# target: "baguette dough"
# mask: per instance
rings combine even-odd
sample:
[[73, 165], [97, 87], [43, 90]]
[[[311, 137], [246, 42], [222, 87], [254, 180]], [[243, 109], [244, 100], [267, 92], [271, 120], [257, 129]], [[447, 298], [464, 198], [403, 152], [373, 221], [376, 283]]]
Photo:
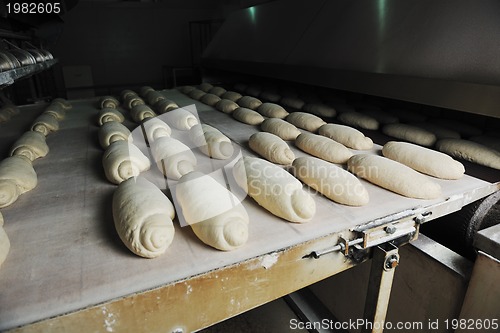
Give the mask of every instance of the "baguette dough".
[[282, 139], [287, 141], [291, 140], [295, 140], [301, 133], [295, 126], [284, 120], [277, 118], [270, 118], [263, 121], [261, 125], [261, 130], [276, 135]]
[[31, 128], [32, 131], [40, 132], [41, 133], [45, 136], [46, 136], [52, 132], [56, 132], [59, 128], [59, 124], [56, 118], [53, 116], [49, 114], [41, 113], [43, 114], [36, 118]]
[[184, 131], [189, 130], [193, 126], [199, 123], [198, 119], [190, 112], [181, 108], [179, 108], [168, 112], [163, 115], [162, 118], [168, 125], [176, 129]]
[[222, 99], [215, 105], [216, 109], [224, 113], [230, 114], [231, 113], [239, 107], [240, 106], [236, 103], [228, 99]]
[[333, 107], [323, 104], [313, 103], [309, 103], [311, 104], [305, 104], [302, 108], [303, 111], [322, 117], [327, 117], [331, 118], [335, 116], [336, 115], [336, 111]]
[[257, 112], [247, 108], [238, 107], [240, 108], [238, 108], [232, 112], [232, 116], [237, 120], [244, 123], [251, 125], [258, 125], [262, 123], [265, 119], [262, 115]]
[[16, 155], [3, 159], [0, 163], [0, 209], [8, 206], [15, 202], [21, 194], [25, 193], [33, 189], [37, 186], [37, 175], [29, 159], [21, 155]]
[[224, 94], [226, 93], [226, 89], [225, 89], [221, 87], [213, 87], [213, 88], [209, 90], [209, 93], [217, 96], [220, 97]]
[[150, 145], [153, 142], [162, 137], [170, 137], [172, 132], [171, 128], [163, 121], [159, 118], [148, 118], [143, 124], [147, 139]]
[[334, 201], [345, 205], [358, 206], [366, 205], [369, 201], [369, 195], [366, 189], [356, 177], [340, 167], [317, 158], [309, 157], [299, 157], [293, 161], [292, 168], [293, 173], [296, 177], [315, 190], [319, 192], [328, 198]]
[[417, 171], [442, 179], [458, 179], [462, 177], [465, 171], [464, 166], [459, 162], [447, 155], [439, 152], [410, 143], [390, 141], [383, 146], [382, 153], [385, 157], [401, 163]]
[[154, 106], [154, 107], [158, 114], [163, 114], [165, 113], [179, 108], [179, 106], [173, 101], [165, 98], [157, 102]]
[[437, 140], [442, 139], [449, 138], [460, 139], [461, 137], [459, 133], [458, 132], [448, 128], [432, 123], [428, 122], [425, 122], [421, 123], [413, 123], [409, 125], [415, 126], [428, 131], [432, 133], [436, 136]]
[[200, 98], [200, 102], [213, 107], [222, 99], [216, 95], [209, 93], [207, 93]]
[[267, 101], [274, 103], [276, 103], [280, 101], [282, 97], [278, 94], [270, 91], [264, 91], [258, 96], [261, 98]]
[[269, 161], [275, 163], [279, 164], [288, 165], [292, 163], [295, 158], [293, 151], [289, 148], [288, 144], [279, 137], [273, 134], [265, 132], [259, 132], [251, 135], [249, 139], [249, 147], [255, 152]]
[[387, 112], [380, 110], [368, 109], [370, 110], [363, 110], [361, 113], [378, 121], [379, 124], [391, 124], [398, 123], [399, 119], [395, 116]]
[[360, 150], [367, 150], [373, 148], [373, 141], [369, 137], [365, 137], [363, 133], [355, 129], [348, 126], [341, 125], [335, 124], [325, 124], [318, 129], [318, 133], [342, 144], [349, 148]]
[[310, 221], [314, 217], [316, 210], [316, 205], [311, 195], [303, 189], [302, 183], [285, 170], [280, 167], [259, 158], [243, 157], [234, 165], [233, 172], [234, 178], [239, 186], [252, 198], [261, 206], [273, 214], [291, 222], [302, 223]]
[[44, 112], [45, 114], [49, 114], [56, 118], [58, 121], [62, 121], [65, 117], [66, 112], [65, 111], [65, 110], [60, 104], [56, 103], [52, 103], [46, 108]]
[[286, 117], [286, 120], [297, 127], [304, 129], [311, 132], [315, 132], [322, 126], [327, 123], [315, 115], [303, 112], [293, 112]]
[[143, 99], [136, 95], [132, 95], [134, 96], [130, 96], [125, 99], [124, 104], [127, 109], [130, 110], [134, 107], [138, 105], [144, 105], [145, 103], [145, 101]]
[[112, 108], [116, 109], [119, 105], [119, 101], [115, 98], [111, 96], [105, 96], [101, 98], [101, 100], [100, 105], [101, 109], [108, 108]]
[[235, 102], [237, 102], [242, 96], [240, 93], [232, 91], [227, 91], [219, 97], [221, 97], [221, 99], [226, 99]]
[[295, 110], [301, 110], [305, 104], [305, 103], [302, 99], [295, 97], [290, 97], [283, 97], [280, 102], [283, 106], [291, 108]]
[[99, 143], [103, 149], [107, 149], [113, 142], [120, 141], [127, 141], [132, 142], [132, 136], [130, 130], [119, 122], [106, 122], [100, 128], [98, 132]]
[[136, 146], [126, 141], [116, 141], [109, 145], [109, 146], [104, 153], [102, 162], [106, 177], [111, 183], [118, 184], [132, 177], [137, 177], [140, 173], [149, 169], [150, 167], [150, 161]]
[[426, 176], [419, 173], [407, 166], [400, 163], [378, 155], [358, 154], [350, 158], [347, 164], [349, 170], [359, 177], [363, 178], [379, 186], [404, 196], [419, 199], [437, 199], [441, 194], [441, 189], [439, 185], [431, 180]]
[[72, 104], [68, 101], [66, 99], [60, 98], [56, 98], [50, 102], [52, 103], [50, 104], [59, 104], [63, 109], [68, 110], [72, 108]]
[[193, 99], [195, 100], [199, 100], [207, 93], [203, 91], [198, 89], [196, 89], [189, 92], [188, 96]]
[[113, 196], [112, 208], [115, 227], [120, 238], [130, 251], [141, 257], [150, 258], [155, 258], [166, 252], [173, 240], [175, 229], [172, 220], [175, 216], [175, 211], [173, 206], [169, 199], [152, 183], [141, 177], [127, 179], [119, 185]]
[[44, 135], [38, 132], [28, 131], [23, 134], [19, 139], [15, 141], [9, 153], [10, 156], [21, 155], [26, 156], [31, 162], [39, 158], [44, 157], [48, 154], [49, 148], [46, 142], [46, 139]]
[[329, 162], [336, 163], [346, 163], [349, 158], [353, 155], [350, 150], [346, 148], [343, 144], [337, 142], [329, 138], [323, 136], [310, 133], [302, 133], [295, 139], [295, 144], [298, 148], [307, 153]]
[[186, 174], [193, 171], [197, 163], [196, 157], [188, 146], [173, 138], [169, 137], [162, 137], [153, 142], [151, 149], [152, 155], [158, 168], [168, 179], [177, 180]]
[[489, 167], [496, 169], [500, 169], [500, 152], [475, 142], [461, 139], [443, 139], [437, 142], [436, 147], [439, 150], [454, 157]]
[[98, 123], [101, 127], [104, 123], [109, 122], [117, 122], [122, 123], [125, 119], [124, 115], [118, 110], [114, 108], [102, 108], [98, 113]]
[[186, 95], [187, 95], [192, 91], [196, 89], [195, 87], [191, 86], [183, 86], [178, 88], [180, 92]]
[[0, 268], [1, 266], [5, 260], [10, 250], [10, 242], [8, 237], [4, 229], [4, 220], [2, 215], [0, 211]]
[[134, 122], [139, 123], [140, 123], [146, 119], [156, 117], [156, 113], [147, 105], [143, 104], [140, 104], [135, 106], [130, 110], [130, 114]]
[[212, 84], [208, 83], [204, 82], [206, 83], [202, 83], [199, 85], [199, 89], [204, 92], [207, 93], [214, 87]]
[[260, 100], [254, 97], [250, 96], [242, 96], [238, 101], [238, 105], [239, 103], [240, 107], [249, 109], [253, 110], [257, 110], [258, 108], [262, 103]]
[[376, 119], [364, 114], [355, 111], [353, 112], [346, 112], [339, 115], [338, 118], [339, 120], [347, 125], [353, 126], [365, 129], [374, 130], [378, 130], [379, 124]]
[[266, 117], [273, 118], [278, 118], [282, 119], [286, 118], [289, 114], [284, 108], [277, 104], [271, 103], [263, 103], [257, 108], [257, 112]]
[[418, 122], [422, 122], [426, 121], [427, 117], [424, 114], [405, 109], [394, 109], [388, 111], [398, 118], [401, 122], [410, 123]]
[[482, 136], [478, 136], [470, 138], [470, 140], [478, 143], [487, 147], [494, 149], [499, 152], [500, 152], [500, 138], [492, 135], [480, 135]]
[[222, 133], [217, 129], [211, 126], [204, 124], [196, 125], [191, 128], [189, 133], [191, 141], [206, 155], [212, 158], [219, 159], [228, 159], [233, 155], [234, 149], [231, 142], [229, 138]]
[[436, 141], [436, 136], [431, 132], [411, 125], [403, 124], [389, 124], [384, 126], [382, 130], [384, 134], [391, 136], [395, 138], [407, 141], [421, 145], [429, 147], [433, 145]]
[[192, 172], [182, 177], [176, 187], [175, 192], [176, 198], [182, 209], [182, 213], [186, 221], [191, 227], [196, 236], [204, 243], [210, 246], [223, 251], [228, 251], [236, 249], [244, 245], [248, 239], [248, 233], [249, 217], [245, 209], [236, 197], [224, 186], [208, 175], [204, 175], [198, 172]]

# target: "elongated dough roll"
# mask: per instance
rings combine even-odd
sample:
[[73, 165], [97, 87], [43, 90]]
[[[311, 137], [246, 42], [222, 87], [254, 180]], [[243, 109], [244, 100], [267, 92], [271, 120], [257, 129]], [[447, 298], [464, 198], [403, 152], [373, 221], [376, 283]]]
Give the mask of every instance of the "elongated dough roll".
[[97, 119], [98, 125], [101, 126], [105, 123], [108, 122], [117, 122], [122, 123], [125, 119], [124, 115], [118, 110], [114, 108], [103, 108], [98, 112]]
[[147, 139], [150, 144], [158, 139], [162, 137], [170, 137], [172, 132], [171, 128], [163, 121], [159, 118], [148, 118], [143, 124]]
[[380, 110], [368, 109], [370, 110], [363, 110], [361, 113], [376, 120], [379, 124], [391, 124], [398, 123], [399, 119], [395, 116], [387, 112]]
[[271, 103], [263, 103], [257, 108], [257, 112], [266, 117], [274, 118], [278, 118], [282, 119], [286, 118], [289, 114], [284, 108], [277, 104]]
[[140, 123], [146, 119], [156, 117], [156, 113], [147, 105], [143, 104], [140, 104], [135, 106], [130, 110], [130, 114], [134, 122], [139, 123]]
[[226, 99], [222, 99], [215, 105], [216, 109], [222, 112], [229, 114], [231, 113], [239, 107], [240, 106], [236, 103], [230, 100]]
[[34, 131], [39, 132], [46, 136], [52, 132], [56, 132], [59, 128], [59, 124], [56, 118], [53, 116], [49, 114], [43, 114], [38, 117], [37, 117], [32, 125], [31, 130]]
[[44, 111], [45, 114], [49, 114], [55, 117], [58, 121], [62, 121], [65, 117], [66, 113], [65, 109], [59, 104], [57, 103], [52, 103], [54, 104], [50, 104]]
[[192, 91], [196, 89], [195, 87], [191, 86], [183, 86], [178, 88], [180, 92], [186, 95], [187, 95]]
[[302, 108], [303, 111], [322, 117], [334, 117], [336, 114], [336, 110], [332, 107], [325, 104], [311, 103], [309, 104], [305, 104]]
[[381, 156], [365, 154], [358, 154], [350, 158], [347, 164], [349, 170], [358, 176], [367, 180], [379, 186], [404, 196], [419, 199], [437, 199], [441, 194], [441, 189], [439, 185], [431, 180], [426, 176], [419, 173], [409, 167], [397, 162]]
[[440, 151], [450, 155], [454, 157], [489, 167], [496, 169], [500, 169], [500, 152], [478, 143], [461, 139], [441, 139], [436, 144], [436, 148]]
[[158, 114], [163, 114], [165, 113], [176, 109], [180, 107], [173, 101], [165, 98], [165, 99], [158, 101], [154, 106], [155, 109]]
[[130, 95], [124, 100], [124, 104], [127, 109], [130, 110], [134, 107], [140, 105], [144, 105], [145, 103], [145, 101], [143, 99], [136, 95]]
[[0, 209], [8, 206], [15, 202], [21, 194], [25, 193], [33, 189], [37, 186], [37, 176], [29, 159], [21, 155], [17, 155], [6, 158], [0, 162]]
[[119, 102], [115, 97], [111, 96], [105, 96], [101, 98], [100, 105], [101, 109], [107, 108], [111, 108], [115, 109], [119, 106]]
[[1, 266], [5, 260], [10, 250], [10, 242], [8, 237], [3, 227], [4, 223], [4, 220], [2, 215], [0, 211], [0, 268]]
[[138, 97], [138, 94], [134, 91], [127, 89], [122, 91], [121, 90], [120, 96], [123, 102], [124, 100], [124, 103], [126, 99], [133, 97]]
[[382, 130], [384, 134], [386, 134], [395, 138], [407, 141], [421, 145], [429, 147], [433, 145], [436, 141], [436, 136], [431, 132], [421, 128], [410, 125], [404, 124], [389, 124], [384, 126]]
[[402, 122], [408, 123], [417, 122], [422, 122], [426, 121], [427, 117], [426, 115], [420, 112], [416, 112], [411, 110], [405, 109], [393, 109], [387, 111], [391, 113], [395, 116]]
[[208, 91], [210, 92], [208, 93], [213, 94], [217, 96], [220, 97], [227, 92], [226, 89], [225, 89], [221, 87], [214, 87]]
[[200, 98], [200, 102], [201, 102], [210, 106], [215, 107], [215, 105], [222, 99], [216, 95], [209, 93], [207, 93]]
[[280, 101], [282, 97], [278, 94], [274, 92], [270, 91], [264, 91], [258, 96], [264, 100], [274, 103], [276, 103]]
[[352, 111], [354, 112], [346, 112], [339, 115], [338, 119], [345, 124], [365, 129], [374, 130], [378, 130], [379, 124], [376, 119], [364, 114], [358, 112]]
[[113, 142], [120, 141], [125, 141], [132, 142], [132, 136], [130, 130], [119, 122], [106, 122], [99, 128], [98, 135], [99, 143], [103, 149], [107, 149]]
[[186, 174], [193, 171], [197, 163], [196, 157], [188, 146], [173, 138], [169, 137], [162, 137], [154, 141], [151, 147], [151, 152], [159, 170], [168, 178], [176, 181]]
[[295, 126], [288, 122], [282, 119], [276, 118], [270, 118], [263, 121], [261, 125], [261, 130], [276, 135], [282, 139], [287, 141], [291, 140], [295, 140], [301, 133]]
[[259, 132], [251, 135], [249, 139], [249, 145], [252, 150], [269, 161], [275, 163], [285, 165], [291, 164], [295, 158], [293, 151], [289, 148], [288, 144], [279, 137], [273, 134], [265, 132]]
[[458, 179], [462, 177], [465, 171], [463, 164], [457, 161], [445, 154], [410, 143], [390, 141], [383, 146], [382, 153], [385, 157], [401, 163], [417, 171], [442, 179]]
[[181, 178], [176, 187], [175, 193], [177, 201], [180, 204], [184, 218], [191, 227], [196, 236], [204, 243], [210, 246], [223, 251], [228, 251], [236, 249], [244, 245], [248, 239], [248, 232], [249, 218], [245, 209], [236, 197], [225, 187], [208, 175], [204, 175], [198, 172], [191, 172]]
[[189, 133], [191, 141], [206, 155], [213, 158], [220, 159], [227, 159], [233, 155], [234, 149], [229, 138], [222, 133], [217, 129], [211, 126], [204, 124], [196, 125], [191, 128]]
[[436, 136], [437, 140], [442, 139], [448, 138], [459, 139], [461, 138], [459, 132], [453, 130], [440, 125], [428, 122], [423, 122], [421, 123], [414, 123], [408, 124], [414, 126], [415, 126], [430, 132], [434, 134]]
[[254, 97], [250, 96], [242, 96], [238, 101], [238, 105], [239, 103], [240, 107], [249, 109], [253, 110], [257, 110], [258, 108], [262, 103], [260, 100]]
[[262, 115], [257, 112], [247, 108], [238, 107], [240, 108], [238, 108], [232, 112], [232, 116], [237, 120], [244, 123], [251, 125], [258, 125], [262, 123], [265, 119]]
[[66, 99], [60, 98], [56, 98], [50, 102], [52, 103], [50, 104], [58, 104], [66, 110], [68, 110], [72, 108], [72, 104], [68, 101]]
[[189, 130], [193, 126], [199, 123], [198, 119], [190, 112], [184, 109], [180, 108], [168, 112], [162, 115], [162, 119], [170, 126], [176, 129], [184, 131]]
[[193, 99], [195, 100], [199, 100], [207, 93], [203, 91], [198, 89], [195, 89], [188, 93], [188, 96]]
[[286, 117], [287, 121], [292, 124], [299, 128], [301, 128], [311, 132], [315, 132], [323, 125], [327, 123], [315, 115], [303, 112], [293, 112]]
[[500, 137], [498, 137], [491, 135], [480, 135], [482, 136], [471, 137], [470, 140], [471, 141], [475, 142], [490, 148], [494, 149], [499, 152], [500, 152]]
[[44, 157], [48, 154], [49, 148], [46, 142], [46, 139], [44, 135], [38, 132], [28, 131], [23, 134], [19, 139], [15, 141], [9, 153], [10, 156], [18, 155], [22, 155], [26, 157], [31, 161], [39, 158]]
[[237, 102], [242, 96], [240, 93], [232, 91], [226, 91], [225, 93], [220, 96], [222, 100], [223, 99], [230, 100], [230, 101]]
[[140, 173], [149, 169], [150, 167], [150, 161], [136, 146], [126, 141], [116, 141], [109, 145], [109, 146], [104, 153], [102, 161], [106, 177], [111, 183], [118, 184], [132, 177], [137, 177]]
[[333, 201], [346, 205], [355, 206], [359, 206], [366, 205], [369, 201], [369, 195], [366, 189], [354, 175], [335, 165], [319, 159], [311, 157], [299, 157], [294, 160], [292, 166], [292, 171], [295, 176], [309, 186]]
[[203, 83], [201, 83], [198, 87], [200, 90], [206, 93], [208, 93], [214, 86], [212, 84], [205, 82]]
[[147, 96], [150, 92], [154, 92], [155, 90], [155, 89], [149, 86], [142, 86], [139, 90], [139, 95], [143, 98], [147, 98]]
[[261, 206], [273, 214], [291, 222], [301, 223], [310, 221], [314, 217], [316, 210], [316, 205], [311, 195], [304, 190], [300, 181], [283, 169], [260, 158], [243, 157], [234, 165], [233, 172], [234, 178], [239, 186], [252, 198]]
[[152, 90], [154, 91], [149, 91], [147, 95], [146, 96], [146, 100], [149, 105], [153, 106], [160, 101], [167, 99], [160, 92], [156, 91]]
[[348, 126], [341, 125], [335, 124], [325, 124], [318, 129], [318, 133], [342, 144], [349, 148], [360, 150], [367, 150], [373, 148], [373, 142], [369, 137], [365, 137], [363, 133], [355, 129]]
[[305, 104], [305, 102], [301, 99], [297, 97], [287, 96], [281, 98], [280, 103], [286, 107], [296, 110], [301, 110]]
[[329, 162], [336, 163], [346, 163], [349, 158], [353, 155], [350, 150], [346, 148], [343, 144], [337, 142], [329, 138], [323, 136], [310, 133], [302, 133], [295, 139], [295, 144], [298, 148], [307, 153]]
[[169, 199], [153, 184], [141, 177], [127, 179], [119, 185], [113, 196], [113, 217], [116, 230], [119, 236], [128, 249], [139, 256], [147, 258], [155, 258], [166, 252], [173, 240], [175, 229], [171, 220], [175, 217], [175, 211], [173, 206]]

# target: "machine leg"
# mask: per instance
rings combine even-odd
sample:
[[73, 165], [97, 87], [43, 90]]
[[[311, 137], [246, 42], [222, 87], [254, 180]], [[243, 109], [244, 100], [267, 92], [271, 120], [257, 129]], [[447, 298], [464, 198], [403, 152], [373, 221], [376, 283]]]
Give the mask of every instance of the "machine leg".
[[375, 333], [383, 332], [385, 320], [389, 302], [395, 269], [399, 262], [398, 248], [392, 244], [382, 244], [374, 249], [371, 268], [367, 295], [365, 303], [364, 317], [365, 325], [362, 331], [364, 333], [370, 332]]

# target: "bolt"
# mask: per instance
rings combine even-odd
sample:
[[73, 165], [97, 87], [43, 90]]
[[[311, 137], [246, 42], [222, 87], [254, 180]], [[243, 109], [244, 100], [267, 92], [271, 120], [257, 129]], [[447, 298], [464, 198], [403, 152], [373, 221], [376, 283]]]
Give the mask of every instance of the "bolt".
[[397, 256], [396, 255], [392, 255], [388, 257], [385, 262], [385, 268], [388, 270], [392, 269], [398, 266], [399, 261]]
[[386, 233], [390, 234], [394, 234], [396, 232], [397, 228], [393, 225], [390, 225], [386, 226], [384, 230], [385, 230]]

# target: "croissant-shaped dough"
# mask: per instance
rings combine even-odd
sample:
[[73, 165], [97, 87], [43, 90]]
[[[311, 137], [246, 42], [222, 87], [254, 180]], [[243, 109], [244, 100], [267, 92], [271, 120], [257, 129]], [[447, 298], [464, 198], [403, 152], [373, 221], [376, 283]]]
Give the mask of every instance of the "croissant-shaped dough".
[[151, 144], [158, 139], [162, 137], [170, 137], [172, 131], [170, 127], [163, 121], [157, 117], [155, 118], [150, 118], [146, 120], [143, 124], [144, 129], [149, 143]]
[[204, 175], [198, 172], [192, 172], [182, 177], [176, 187], [175, 193], [177, 201], [180, 204], [184, 218], [191, 227], [197, 237], [206, 244], [220, 250], [227, 251], [233, 250], [242, 246], [248, 241], [248, 232], [249, 218], [245, 209], [236, 197], [225, 187], [208, 175]]
[[109, 122], [117, 122], [122, 123], [125, 119], [124, 115], [121, 112], [114, 108], [102, 108], [98, 113], [98, 117], [97, 115], [99, 127], [100, 125], [101, 127], [104, 123]]
[[191, 141], [206, 155], [213, 158], [220, 159], [227, 159], [233, 155], [234, 149], [231, 143], [230, 139], [223, 134], [217, 129], [211, 126], [204, 124], [196, 125], [191, 128], [189, 133]]
[[126, 127], [120, 123], [112, 121], [113, 122], [107, 122], [103, 124], [100, 128], [98, 132], [99, 143], [103, 149], [107, 149], [113, 142], [120, 141], [125, 141], [132, 142], [132, 136], [130, 130]]
[[145, 103], [145, 101], [143, 99], [136, 95], [130, 95], [124, 100], [124, 104], [126, 108], [130, 110], [134, 107], [138, 105], [144, 105]]
[[4, 220], [2, 215], [0, 212], [0, 266], [2, 265], [6, 258], [10, 250], [10, 242], [8, 237], [3, 227], [4, 223]]
[[33, 161], [38, 158], [44, 157], [49, 153], [49, 148], [46, 143], [46, 139], [44, 135], [38, 132], [28, 131], [23, 134], [19, 139], [15, 141], [9, 153], [10, 156], [18, 155], [22, 155], [26, 157], [31, 161]]
[[153, 91], [155, 91], [155, 89], [149, 86], [144, 86], [140, 88], [139, 93], [141, 97], [146, 98], [149, 93]]
[[165, 252], [172, 242], [175, 232], [172, 220], [175, 216], [175, 211], [173, 206], [169, 199], [152, 183], [141, 177], [127, 179], [119, 185], [113, 196], [113, 216], [115, 227], [119, 236], [125, 245], [134, 253], [139, 256], [147, 258], [154, 258], [159, 256]]
[[9, 157], [0, 162], [0, 208], [7, 207], [17, 200], [20, 195], [35, 188], [37, 184], [37, 176], [29, 159], [21, 155], [18, 155]]
[[59, 124], [57, 120], [54, 116], [51, 115], [46, 113], [42, 113], [38, 118], [36, 118], [31, 128], [32, 131], [40, 132], [41, 133], [45, 136], [46, 136], [52, 132], [56, 132], [59, 128]]
[[251, 135], [249, 139], [249, 147], [255, 152], [269, 161], [274, 163], [286, 165], [292, 163], [295, 158], [295, 156], [293, 152], [285, 141], [276, 135], [266, 132], [258, 132]]
[[181, 130], [189, 130], [193, 126], [199, 123], [198, 119], [190, 112], [184, 109], [180, 108], [175, 110], [170, 111], [164, 114], [162, 117], [167, 124], [176, 129]]
[[134, 91], [126, 89], [127, 90], [123, 90], [120, 94], [120, 98], [121, 96], [122, 101], [124, 101], [129, 98], [134, 97], [138, 97], [138, 94]]
[[160, 92], [156, 91], [151, 91], [147, 94], [147, 98], [146, 99], [149, 105], [154, 105], [158, 102], [162, 100], [166, 99]]
[[54, 98], [56, 99], [52, 100], [51, 104], [58, 104], [66, 110], [68, 110], [72, 108], [72, 104], [68, 101], [66, 99], [60, 98]]
[[148, 118], [152, 118], [156, 116], [155, 112], [147, 105], [143, 104], [139, 104], [132, 107], [130, 111], [131, 116], [133, 120], [137, 123], [141, 123], [144, 119]]
[[115, 141], [106, 150], [103, 156], [103, 165], [106, 177], [111, 183], [118, 184], [132, 177], [136, 177], [142, 172], [148, 170], [150, 167], [150, 161], [136, 146], [126, 141]]
[[179, 107], [175, 102], [165, 98], [165, 99], [158, 101], [154, 106], [155, 109], [158, 114], [163, 114], [172, 110], [179, 108]]
[[59, 121], [63, 120], [65, 118], [65, 114], [66, 114], [65, 110], [61, 105], [61, 104], [56, 103], [52, 103], [46, 108], [44, 112], [45, 114], [49, 114], [51, 115]]
[[190, 148], [174, 138], [166, 137], [161, 137], [155, 141], [151, 146], [151, 151], [154, 159], [157, 164], [159, 170], [169, 179], [177, 180], [184, 175], [194, 170], [197, 162], [196, 158]]
[[243, 157], [234, 165], [233, 172], [234, 178], [239, 186], [260, 205], [275, 215], [292, 222], [302, 223], [310, 221], [314, 217], [316, 210], [315, 202], [308, 192], [303, 190], [301, 182], [282, 168], [259, 158]]
[[115, 109], [119, 106], [119, 102], [115, 97], [111, 96], [105, 96], [101, 98], [101, 102], [100, 103], [101, 109], [107, 108], [111, 108]]

